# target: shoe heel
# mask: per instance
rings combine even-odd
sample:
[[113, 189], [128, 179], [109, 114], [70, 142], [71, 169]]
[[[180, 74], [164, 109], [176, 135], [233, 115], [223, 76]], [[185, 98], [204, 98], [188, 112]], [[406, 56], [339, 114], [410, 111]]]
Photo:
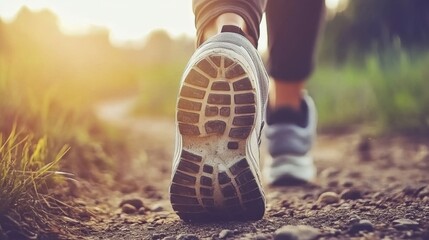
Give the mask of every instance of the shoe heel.
[[239, 62], [225, 55], [217, 53], [211, 53], [201, 60], [189, 71], [180, 90], [177, 108], [177, 121], [183, 144], [180, 159], [174, 174], [170, 190], [170, 198], [173, 208], [183, 220], [192, 221], [208, 221], [221, 219], [254, 220], [262, 218], [265, 211], [265, 200], [258, 180], [250, 166], [246, 154], [246, 147], [247, 141], [255, 125], [256, 109], [256, 100], [255, 89], [244, 68]]

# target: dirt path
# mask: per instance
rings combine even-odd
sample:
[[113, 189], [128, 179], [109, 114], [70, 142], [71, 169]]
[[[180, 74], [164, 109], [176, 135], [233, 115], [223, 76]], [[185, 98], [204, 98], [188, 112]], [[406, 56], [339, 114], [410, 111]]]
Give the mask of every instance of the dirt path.
[[[109, 104], [99, 108], [99, 116], [120, 126], [128, 136], [134, 153], [126, 172], [126, 176], [114, 189], [96, 188], [80, 200], [94, 214], [86, 224], [93, 227], [84, 234], [84, 239], [272, 239], [276, 236], [280, 239], [303, 239], [307, 236], [327, 239], [429, 239], [429, 139], [420, 140], [402, 137], [388, 138], [365, 138], [355, 132], [343, 134], [320, 135], [314, 153], [319, 175], [312, 185], [276, 188], [266, 187], [268, 206], [265, 216], [262, 220], [254, 222], [200, 223], [184, 223], [173, 213], [168, 200], [168, 187], [170, 175], [170, 167], [174, 143], [174, 125], [171, 120], [159, 119], [134, 119], [126, 116], [126, 111], [114, 104]], [[137, 211], [128, 205], [122, 209], [118, 205], [126, 199], [142, 200], [144, 206]], [[294, 225], [294, 227], [279, 229], [286, 225]], [[294, 235], [299, 238], [286, 238]], [[121, 102], [126, 106], [130, 103]], [[122, 211], [134, 212], [128, 214]]]

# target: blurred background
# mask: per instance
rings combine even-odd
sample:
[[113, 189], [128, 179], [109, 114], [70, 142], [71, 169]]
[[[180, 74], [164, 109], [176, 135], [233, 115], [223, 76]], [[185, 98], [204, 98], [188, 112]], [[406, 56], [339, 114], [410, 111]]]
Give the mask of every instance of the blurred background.
[[[96, 1], [16, 0], [0, 2], [0, 133], [6, 136], [15, 126], [24, 135], [49, 138], [48, 152], [56, 153], [65, 145], [72, 146], [67, 157], [72, 160], [63, 163], [64, 168], [88, 178], [94, 175], [89, 168], [76, 170], [76, 165], [85, 166], [92, 163], [97, 169], [114, 165], [114, 161], [106, 161], [119, 152], [126, 155], [126, 144], [121, 138], [121, 134], [104, 126], [94, 115], [94, 106], [104, 102], [132, 100], [131, 115], [173, 120], [179, 80], [184, 66], [194, 50], [194, 27], [191, 1], [160, 0], [156, 1], [129, 0], [125, 1]], [[318, 66], [309, 83], [309, 90], [318, 104], [321, 130], [339, 130], [358, 125], [371, 126], [371, 131], [378, 134], [402, 133], [427, 136], [429, 132], [429, 0], [362, 0], [358, 1], [336, 0], [326, 0], [328, 12], [324, 32], [319, 45]], [[261, 52], [264, 56], [266, 50], [265, 23], [262, 23]]]
[[[54, 218], [67, 212], [52, 212], [52, 206], [58, 205], [57, 198], [67, 202], [67, 198], [79, 196], [79, 185], [89, 180], [92, 191], [101, 185], [106, 186], [124, 185], [122, 192], [134, 192], [143, 181], [136, 181], [136, 172], [141, 175], [153, 172], [146, 177], [155, 182], [168, 181], [168, 177], [173, 138], [173, 124], [177, 92], [182, 72], [195, 47], [194, 38], [195, 33], [191, 1], [164, 0], [150, 1], [143, 0], [105, 1], [85, 0], [0, 0], [0, 190], [0, 239], [3, 216], [12, 216], [16, 213], [33, 213], [35, 219], [45, 219], [39, 227], [46, 227]], [[316, 99], [319, 115], [320, 131], [355, 131], [364, 136], [408, 135], [407, 140], [429, 135], [429, 0], [326, 0], [327, 12], [323, 34], [320, 40], [317, 67], [309, 82], [309, 92]], [[266, 27], [263, 21], [259, 46], [262, 55], [266, 56]], [[153, 133], [146, 135], [134, 130], [127, 120], [131, 119], [143, 130], [149, 129]], [[124, 122], [127, 129], [112, 125], [106, 118]], [[15, 229], [22, 229], [16, 223]], [[44, 193], [54, 197], [47, 198]]]

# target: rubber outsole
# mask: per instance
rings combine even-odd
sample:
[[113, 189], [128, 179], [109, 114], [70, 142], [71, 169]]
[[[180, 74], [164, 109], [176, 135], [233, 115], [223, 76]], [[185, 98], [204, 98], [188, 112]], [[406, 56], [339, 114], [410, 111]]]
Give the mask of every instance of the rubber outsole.
[[172, 206], [181, 219], [188, 221], [208, 221], [224, 219], [233, 220], [257, 220], [263, 217], [265, 210], [265, 202], [263, 192], [260, 186], [259, 180], [252, 169], [246, 156], [246, 142], [254, 128], [256, 119], [256, 91], [243, 65], [235, 59], [219, 52], [212, 52], [194, 65], [185, 78], [179, 94], [179, 99], [177, 105], [177, 119], [179, 131], [182, 136], [182, 147], [180, 159], [172, 179], [170, 190], [170, 198]]

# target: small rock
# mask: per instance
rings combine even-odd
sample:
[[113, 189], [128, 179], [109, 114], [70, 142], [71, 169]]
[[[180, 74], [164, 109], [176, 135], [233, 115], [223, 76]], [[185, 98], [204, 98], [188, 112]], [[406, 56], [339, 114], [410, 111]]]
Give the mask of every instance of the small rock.
[[313, 210], [318, 210], [321, 208], [316, 204], [312, 204], [314, 205], [311, 205], [310, 209]]
[[283, 211], [279, 211], [277, 212], [272, 214], [271, 216], [276, 217], [281, 217], [285, 215], [285, 212]]
[[329, 204], [338, 203], [340, 199], [338, 194], [334, 192], [324, 192], [319, 196], [318, 200], [317, 200], [319, 204]]
[[362, 219], [357, 215], [351, 215], [350, 218], [349, 223], [350, 225], [354, 224], [359, 223], [359, 221]]
[[176, 239], [179, 240], [199, 240], [199, 237], [193, 234], [181, 234], [179, 235], [178, 235]]
[[134, 206], [134, 208], [139, 209], [144, 206], [142, 200], [138, 198], [129, 198], [131, 199], [126, 199], [122, 200], [120, 204], [118, 205], [121, 207], [126, 204], [128, 204]]
[[310, 226], [304, 225], [292, 226], [294, 225], [286, 225], [277, 230], [276, 230], [274, 239], [277, 240], [310, 240], [315, 239], [320, 235], [320, 231], [317, 229]]
[[355, 234], [361, 231], [366, 231], [370, 232], [374, 230], [373, 224], [368, 220], [360, 220], [359, 222], [351, 225], [348, 232], [351, 234]]
[[429, 187], [426, 187], [419, 192], [418, 197], [422, 198], [427, 197], [429, 197]]
[[402, 218], [404, 219], [397, 219], [392, 222], [393, 223], [393, 227], [397, 229], [398, 230], [412, 230], [418, 228], [419, 224], [418, 222], [408, 219]]
[[354, 200], [362, 198], [362, 192], [357, 188], [349, 188], [351, 189], [346, 189], [343, 191], [342, 191], [340, 195], [341, 199], [350, 200]]
[[160, 225], [164, 224], [165, 221], [161, 219], [157, 220], [153, 223], [156, 225]]
[[226, 229], [222, 230], [219, 234], [219, 238], [222, 239], [226, 239], [228, 237], [232, 237], [234, 234], [235, 233], [231, 230]]
[[403, 188], [402, 193], [403, 191], [404, 195], [408, 195], [409, 196], [414, 195], [414, 194], [416, 190], [414, 187], [410, 186], [405, 186], [407, 187]]
[[159, 212], [164, 211], [164, 209], [161, 205], [157, 204], [155, 205], [151, 208], [152, 213], [153, 212]]
[[122, 206], [122, 212], [126, 213], [127, 214], [132, 214], [136, 212], [137, 212], [137, 210], [133, 205], [129, 204], [125, 204], [123, 205]]
[[146, 209], [144, 207], [140, 207], [142, 208], [138, 209], [138, 214], [141, 215], [147, 214], [146, 213]]

